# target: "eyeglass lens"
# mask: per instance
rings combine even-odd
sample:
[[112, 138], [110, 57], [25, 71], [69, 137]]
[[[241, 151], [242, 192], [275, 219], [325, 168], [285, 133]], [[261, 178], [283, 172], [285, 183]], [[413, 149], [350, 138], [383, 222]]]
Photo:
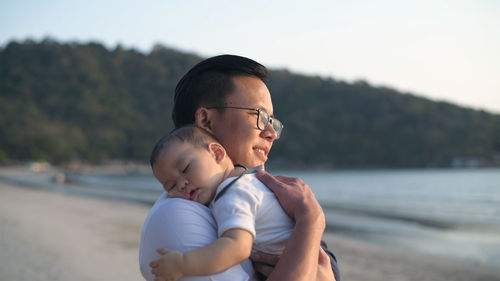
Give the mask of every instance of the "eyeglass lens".
[[[264, 130], [266, 129], [270, 121], [270, 118], [268, 113], [264, 110], [260, 109], [259, 112], [259, 120], [258, 125], [259, 129]], [[276, 133], [278, 138], [280, 137], [282, 129], [282, 125], [280, 121], [276, 119], [273, 118], [271, 122], [272, 126]]]

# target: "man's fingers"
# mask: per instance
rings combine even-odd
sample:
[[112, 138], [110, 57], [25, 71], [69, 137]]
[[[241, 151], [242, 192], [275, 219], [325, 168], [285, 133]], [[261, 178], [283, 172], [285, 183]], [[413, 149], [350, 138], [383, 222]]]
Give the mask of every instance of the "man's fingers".
[[157, 260], [150, 262], [149, 266], [152, 268], [158, 267], [159, 265], [159, 264], [158, 260]]
[[156, 250], [156, 252], [162, 255], [165, 255], [168, 251], [168, 250], [164, 248], [160, 248]]
[[267, 277], [271, 274], [274, 268], [268, 265], [260, 263], [254, 263], [253, 266], [254, 266], [254, 270]]
[[275, 188], [273, 187], [278, 187], [283, 188], [287, 185], [294, 185], [299, 184], [303, 185], [305, 183], [299, 178], [283, 176], [273, 176], [266, 172], [262, 170], [260, 170], [256, 172], [256, 174], [257, 178], [262, 181], [265, 185], [271, 189]]
[[279, 181], [275, 179], [276, 178], [272, 176], [268, 173], [262, 170], [260, 170], [256, 172], [256, 174], [257, 178], [263, 182], [264, 184], [270, 188], [275, 185], [279, 185], [280, 183]]
[[251, 255], [251, 257], [255, 271], [261, 274], [266, 277], [270, 275], [273, 270], [275, 265], [278, 263], [280, 256], [278, 255], [274, 255], [261, 252], [256, 252]]
[[267, 264], [273, 266], [277, 264], [279, 260], [280, 256], [278, 255], [274, 255], [261, 252], [255, 252], [257, 253], [253, 253], [251, 256], [252, 261], [256, 263], [260, 263]]
[[277, 175], [279, 176], [274, 176], [274, 178], [278, 181], [282, 183], [289, 184], [296, 182], [298, 178], [283, 176], [281, 176]]
[[261, 171], [257, 171], [256, 175], [258, 179], [264, 183], [269, 189], [275, 193], [275, 194], [283, 191], [285, 187], [285, 183], [281, 181], [280, 182], [279, 177], [275, 177], [271, 175], [264, 171], [260, 170]]

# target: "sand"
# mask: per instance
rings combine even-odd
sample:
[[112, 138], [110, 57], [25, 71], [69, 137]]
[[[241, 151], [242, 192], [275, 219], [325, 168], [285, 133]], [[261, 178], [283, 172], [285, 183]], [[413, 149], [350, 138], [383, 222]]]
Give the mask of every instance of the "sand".
[[[150, 207], [142, 205], [84, 197], [80, 197], [13, 185], [0, 182], [0, 281], [19, 280], [41, 280], [45, 281], [70, 280], [121, 280], [142, 280], [138, 264], [138, 249], [142, 224]], [[325, 235], [325, 240], [338, 256], [343, 281], [390, 280], [400, 281], [413, 280], [423, 281], [428, 280], [500, 280], [500, 272], [477, 265], [460, 262], [454, 260], [388, 249], [331, 235]]]
[[142, 280], [138, 264], [138, 251], [141, 227], [149, 208], [144, 206], [72, 196], [61, 194], [0, 184], [0, 279], [5, 281], [14, 280], [83, 280]]
[[394, 249], [390, 249], [375, 245], [326, 234], [324, 239], [333, 250], [338, 258], [343, 281], [379, 280], [392, 281], [463, 281], [470, 280], [493, 281], [500, 280], [500, 270], [497, 269], [487, 268], [480, 264], [469, 263], [459, 260]]

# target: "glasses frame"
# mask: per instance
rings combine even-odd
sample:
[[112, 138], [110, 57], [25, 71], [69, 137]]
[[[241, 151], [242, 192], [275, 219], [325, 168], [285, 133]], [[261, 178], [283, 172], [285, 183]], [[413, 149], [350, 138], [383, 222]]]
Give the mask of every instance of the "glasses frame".
[[[207, 109], [227, 109], [225, 108], [233, 109], [248, 110], [252, 110], [257, 112], [257, 128], [263, 131], [271, 124], [277, 135], [276, 140], [280, 138], [282, 132], [284, 127], [282, 122], [275, 118], [276, 117], [271, 117], [268, 112], [264, 109], [258, 108], [241, 107], [229, 106], [215, 106], [211, 107], [207, 107]], [[261, 111], [268, 115], [268, 120], [267, 124], [265, 124], [263, 129], [259, 124]], [[273, 123], [274, 120], [278, 121], [281, 126], [280, 126], [279, 130], [276, 130]]]

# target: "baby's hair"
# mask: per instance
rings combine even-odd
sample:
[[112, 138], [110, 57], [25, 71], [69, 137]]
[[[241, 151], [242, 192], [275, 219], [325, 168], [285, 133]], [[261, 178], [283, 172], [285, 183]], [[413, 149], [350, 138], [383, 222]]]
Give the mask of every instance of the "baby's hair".
[[220, 143], [214, 136], [204, 129], [193, 125], [188, 125], [173, 130], [169, 133], [161, 138], [156, 144], [151, 154], [150, 159], [150, 164], [152, 168], [153, 168], [158, 158], [164, 150], [174, 143], [179, 142], [183, 142], [188, 143], [196, 147], [202, 148], [206, 148], [210, 143]]

